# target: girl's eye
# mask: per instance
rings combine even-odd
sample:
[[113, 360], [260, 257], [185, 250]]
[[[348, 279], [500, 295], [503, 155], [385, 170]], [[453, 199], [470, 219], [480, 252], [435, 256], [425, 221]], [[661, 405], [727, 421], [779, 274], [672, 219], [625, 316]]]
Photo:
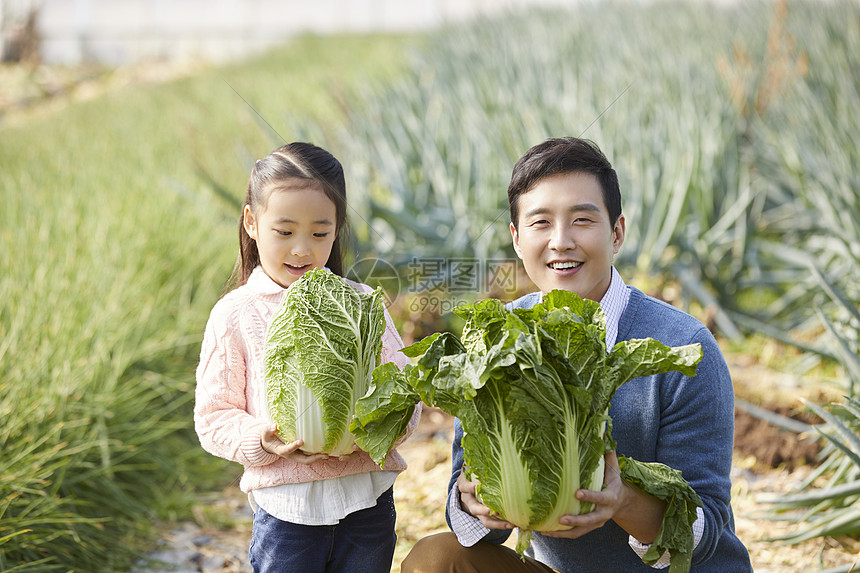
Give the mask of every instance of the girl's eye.
[[314, 236], [318, 238], [323, 238], [327, 236], [329, 234], [326, 232], [322, 232], [324, 233], [314, 233]]
[[288, 236], [292, 234], [290, 231], [283, 231], [275, 229], [276, 233], [277, 233], [282, 236]]

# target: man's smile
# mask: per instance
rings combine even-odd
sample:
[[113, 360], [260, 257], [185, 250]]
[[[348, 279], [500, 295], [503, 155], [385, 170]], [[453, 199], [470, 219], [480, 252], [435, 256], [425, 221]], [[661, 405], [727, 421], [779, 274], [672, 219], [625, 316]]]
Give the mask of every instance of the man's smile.
[[554, 270], [567, 270], [574, 269], [579, 267], [583, 264], [582, 262], [567, 261], [563, 262], [552, 262], [547, 265]]

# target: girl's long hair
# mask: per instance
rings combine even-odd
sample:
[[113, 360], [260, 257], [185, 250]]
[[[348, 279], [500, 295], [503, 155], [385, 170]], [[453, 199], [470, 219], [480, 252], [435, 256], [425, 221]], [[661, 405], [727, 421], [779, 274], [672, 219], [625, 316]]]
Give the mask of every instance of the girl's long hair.
[[326, 266], [337, 275], [343, 276], [343, 242], [347, 227], [346, 188], [342, 164], [329, 152], [310, 143], [294, 142], [278, 148], [261, 160], [257, 160], [250, 174], [246, 195], [239, 218], [239, 239], [240, 253], [228, 284], [228, 288], [234, 288], [245, 284], [253, 271], [260, 263], [256, 241], [249, 236], [244, 226], [244, 206], [250, 206], [251, 211], [256, 214], [265, 208], [271, 191], [287, 180], [298, 179], [317, 184], [336, 207], [336, 235]]

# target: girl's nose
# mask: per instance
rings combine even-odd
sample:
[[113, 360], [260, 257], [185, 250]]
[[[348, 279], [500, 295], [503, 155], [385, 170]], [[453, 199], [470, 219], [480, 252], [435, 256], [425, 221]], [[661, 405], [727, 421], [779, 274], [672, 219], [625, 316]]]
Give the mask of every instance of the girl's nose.
[[291, 254], [294, 256], [305, 256], [311, 253], [309, 245], [304, 241], [300, 240], [293, 243], [291, 250]]

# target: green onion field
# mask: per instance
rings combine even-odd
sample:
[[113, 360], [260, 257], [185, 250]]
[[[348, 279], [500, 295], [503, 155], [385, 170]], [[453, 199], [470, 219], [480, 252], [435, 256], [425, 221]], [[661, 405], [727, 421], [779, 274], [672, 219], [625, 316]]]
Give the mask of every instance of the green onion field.
[[[512, 260], [505, 193], [513, 163], [528, 147], [550, 136], [578, 135], [596, 141], [613, 161], [621, 181], [628, 234], [617, 263], [626, 279], [707, 320], [730, 352], [778, 344], [783, 359], [774, 366], [836, 398], [810, 406], [819, 417], [822, 458], [810, 462], [819, 469], [793, 498], [772, 499], [772, 518], [798, 520], [795, 539], [843, 547], [845, 562], [819, 564], [830, 573], [849, 571], [860, 528], [860, 269], [860, 3], [795, 1], [728, 4], [595, 2], [567, 11], [536, 11], [456, 25], [419, 35], [301, 36], [266, 54], [220, 67], [204, 67], [164, 81], [143, 81], [118, 70], [103, 70], [83, 88], [24, 107], [0, 100], [0, 572], [126, 571], [153, 546], [162, 524], [190, 518], [195, 500], [229, 486], [242, 469], [204, 453], [197, 443], [192, 421], [194, 376], [205, 320], [224, 289], [236, 258], [238, 214], [252, 163], [286, 140], [309, 140], [332, 151], [344, 164], [349, 185], [352, 261], [372, 256], [403, 270], [416, 260]], [[407, 341], [456, 324], [449, 314], [414, 304], [425, 294], [403, 271], [390, 312]], [[469, 302], [494, 294], [484, 286], [456, 294], [446, 274], [433, 296]], [[0, 84], [13, 72], [0, 67]], [[800, 412], [804, 404], [781, 395]]]

